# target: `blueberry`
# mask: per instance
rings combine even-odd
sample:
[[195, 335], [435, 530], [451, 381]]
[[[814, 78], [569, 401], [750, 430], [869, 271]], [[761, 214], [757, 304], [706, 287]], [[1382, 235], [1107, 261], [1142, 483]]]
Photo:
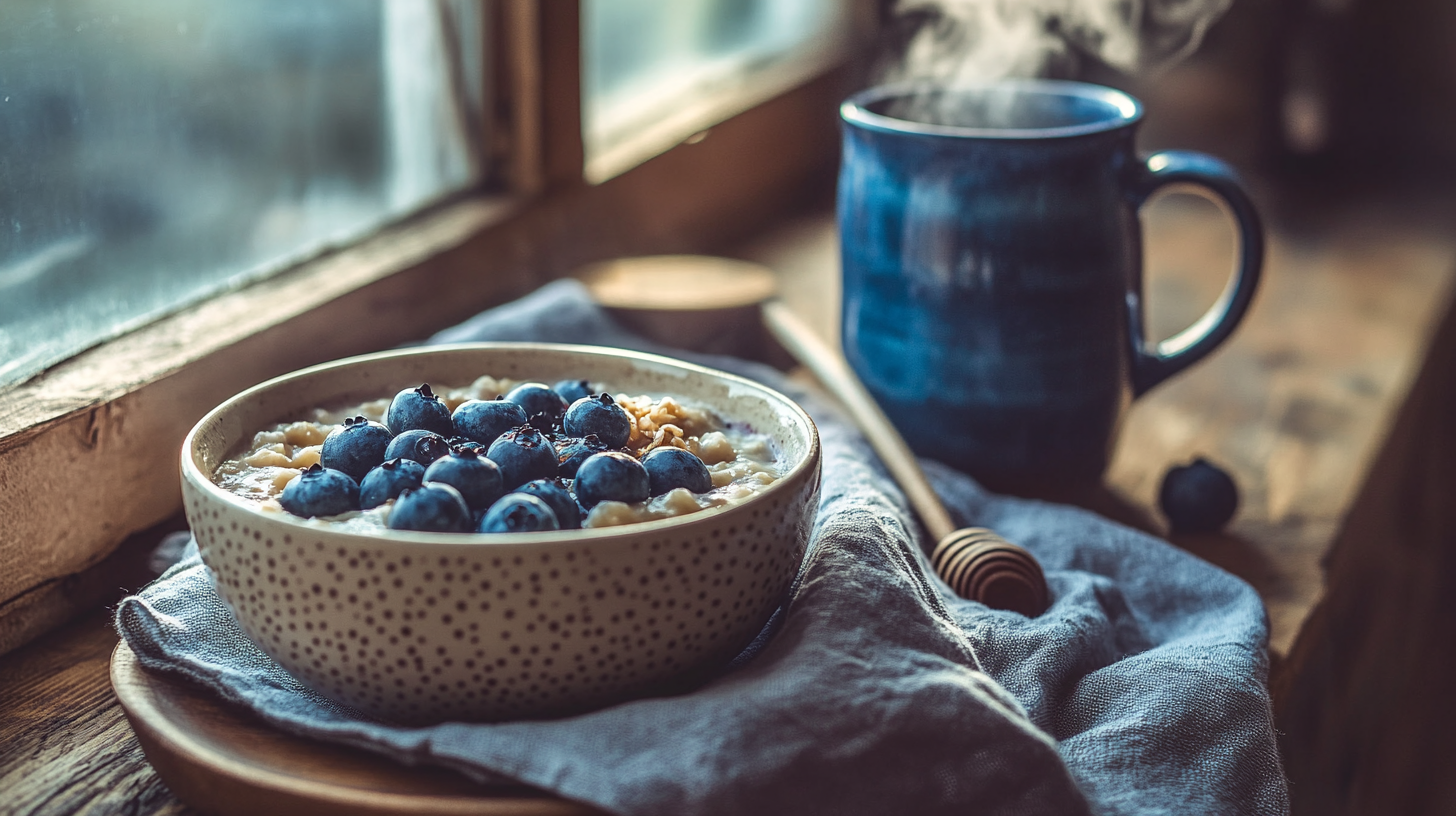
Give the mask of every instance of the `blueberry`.
[[389, 529], [437, 532], [471, 532], [472, 516], [464, 499], [456, 489], [445, 483], [428, 483], [419, 488], [406, 490], [399, 496], [388, 517]]
[[452, 417], [455, 433], [481, 444], [488, 446], [500, 436], [511, 429], [527, 423], [528, 416], [525, 410], [515, 403], [499, 399], [495, 400], [470, 400], [457, 407]]
[[417, 388], [403, 390], [393, 398], [386, 415], [385, 424], [395, 436], [410, 430], [427, 430], [445, 437], [454, 435], [455, 431], [451, 421], [451, 412], [431, 390], [427, 383]]
[[561, 529], [578, 529], [581, 523], [581, 513], [576, 501], [560, 478], [534, 480], [519, 487], [513, 492], [532, 495], [544, 501], [553, 511]]
[[649, 478], [646, 470], [640, 462], [629, 454], [615, 451], [610, 451], [592, 455], [581, 464], [574, 482], [577, 498], [585, 508], [590, 508], [602, 501], [611, 500], [629, 503], [644, 501], [649, 497]]
[[483, 511], [504, 494], [501, 472], [496, 463], [472, 450], [459, 450], [432, 463], [425, 472], [424, 480], [429, 483], [445, 483], [457, 489], [473, 512]]
[[531, 532], [558, 530], [560, 526], [558, 520], [550, 506], [538, 497], [523, 493], [511, 493], [496, 502], [484, 515], [478, 527], [478, 532], [491, 533]]
[[548, 437], [553, 438], [560, 433], [560, 428], [559, 419], [553, 421], [546, 413], [538, 413], [531, 416], [527, 424], [528, 424], [542, 434]]
[[385, 452], [385, 459], [403, 458], [412, 460], [426, 466], [450, 452], [450, 446], [443, 436], [426, 430], [410, 430], [397, 435], [390, 443]]
[[401, 458], [387, 460], [367, 473], [360, 485], [360, 509], [371, 509], [399, 496], [403, 490], [420, 487], [425, 473], [425, 467], [416, 461]]
[[385, 460], [385, 452], [392, 438], [390, 431], [382, 424], [369, 421], [362, 416], [345, 418], [343, 425], [330, 433], [323, 442], [321, 453], [321, 466], [344, 472], [357, 482], [361, 481], [370, 470]]
[[500, 467], [504, 481], [505, 489], [509, 490], [534, 479], [553, 478], [557, 475], [558, 465], [553, 446], [547, 438], [530, 425], [523, 425], [508, 432], [491, 444], [487, 456]]
[[544, 414], [553, 422], [558, 421], [567, 408], [567, 402], [553, 390], [544, 384], [532, 382], [519, 385], [506, 394], [504, 399], [521, 406], [529, 418], [539, 414]]
[[1237, 488], [1232, 478], [1222, 469], [1200, 457], [1187, 465], [1170, 468], [1163, 478], [1159, 493], [1159, 504], [1173, 532], [1211, 532], [1221, 529], [1234, 515], [1239, 501]]
[[480, 456], [485, 456], [487, 451], [487, 446], [462, 436], [457, 436], [446, 439], [447, 443], [451, 452], [456, 453], [463, 450], [471, 450], [476, 452]]
[[568, 405], [582, 398], [591, 397], [593, 393], [589, 381], [584, 379], [568, 380], [559, 381], [551, 387]]
[[594, 435], [588, 435], [581, 439], [568, 438], [557, 440], [556, 447], [559, 470], [559, 475], [564, 478], [574, 478], [581, 463], [590, 456], [608, 450], [607, 446]]
[[710, 473], [701, 459], [689, 451], [674, 447], [659, 447], [646, 454], [640, 462], [648, 473], [651, 496], [663, 495], [674, 488], [684, 488], [695, 494], [707, 493], [713, 486]]
[[287, 512], [302, 517], [331, 516], [359, 509], [359, 487], [351, 477], [340, 471], [313, 464], [285, 486], [279, 502]]
[[584, 437], [589, 434], [594, 434], [609, 448], [619, 448], [625, 445], [630, 437], [633, 424], [633, 418], [607, 394], [603, 393], [595, 396], [579, 399], [568, 408], [563, 419], [563, 428], [568, 435], [575, 437]]

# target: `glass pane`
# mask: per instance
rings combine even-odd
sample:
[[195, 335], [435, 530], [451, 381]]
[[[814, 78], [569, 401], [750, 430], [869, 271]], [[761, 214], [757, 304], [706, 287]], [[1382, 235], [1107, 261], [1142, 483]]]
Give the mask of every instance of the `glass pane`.
[[220, 4], [206, 0], [8, 0], [0, 6], [0, 387], [15, 383], [78, 351], [225, 288], [234, 287], [366, 232], [383, 221], [476, 181], [480, 173], [468, 144], [480, 137], [480, 13], [476, 3], [438, 0], [254, 0]]
[[[845, 0], [583, 0], [583, 105], [584, 137], [588, 163], [652, 127], [681, 114], [685, 110], [749, 87], [774, 88], [768, 78], [797, 66], [812, 66], [826, 54], [838, 51], [848, 32], [848, 15]], [[678, 140], [691, 133], [677, 133]]]

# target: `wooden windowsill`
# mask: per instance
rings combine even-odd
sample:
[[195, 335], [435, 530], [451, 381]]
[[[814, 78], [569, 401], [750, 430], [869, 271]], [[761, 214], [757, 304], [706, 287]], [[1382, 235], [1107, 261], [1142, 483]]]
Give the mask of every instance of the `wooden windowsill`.
[[678, 146], [601, 185], [556, 184], [531, 201], [475, 197], [451, 202], [243, 290], [205, 302], [63, 363], [21, 387], [0, 394], [0, 538], [0, 655], [101, 598], [74, 598], [75, 577], [101, 563], [127, 536], [162, 522], [181, 509], [176, 460], [184, 434], [207, 410], [245, 387], [313, 363], [391, 347], [429, 334], [595, 260], [622, 255], [710, 251], [751, 233], [827, 188], [837, 157], [836, 106], [844, 93], [846, 72], [834, 70], [715, 127], [710, 138]]
[[[1230, 471], [1240, 488], [1242, 505], [1234, 521], [1222, 534], [1172, 536], [1172, 542], [1245, 579], [1259, 591], [1271, 618], [1270, 650], [1276, 662], [1288, 657], [1325, 594], [1324, 561], [1340, 539], [1362, 489], [1428, 357], [1438, 324], [1451, 309], [1456, 287], [1456, 237], [1444, 230], [1419, 227], [1396, 210], [1355, 208], [1330, 213], [1318, 237], [1296, 237], [1271, 228], [1264, 283], [1249, 316], [1230, 341], [1207, 360], [1137, 401], [1126, 417], [1104, 489], [1038, 496], [1077, 504], [1166, 538], [1169, 534], [1157, 506], [1157, 490], [1166, 468], [1205, 455]], [[1225, 217], [1217, 208], [1170, 201], [1144, 210], [1151, 326], [1157, 337], [1167, 337], [1192, 322], [1219, 294], [1233, 264], [1233, 235]], [[797, 220], [743, 248], [740, 254], [780, 270], [784, 300], [837, 347], [839, 321], [837, 235], [830, 215]]]

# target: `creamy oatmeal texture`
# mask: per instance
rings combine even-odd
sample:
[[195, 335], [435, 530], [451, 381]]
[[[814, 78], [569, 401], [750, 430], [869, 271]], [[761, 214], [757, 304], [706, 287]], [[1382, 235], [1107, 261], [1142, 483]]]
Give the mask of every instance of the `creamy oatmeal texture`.
[[[605, 527], [677, 516], [745, 500], [776, 481], [782, 473], [766, 436], [731, 426], [707, 408], [686, 404], [670, 396], [612, 394], [634, 421], [626, 450], [638, 457], [661, 446], [684, 448], [698, 456], [708, 468], [714, 489], [698, 496], [680, 488], [637, 504], [603, 501], [586, 513], [582, 527]], [[284, 513], [278, 499], [285, 486], [304, 469], [319, 462], [323, 440], [348, 417], [361, 416], [382, 423], [392, 396], [341, 409], [314, 408], [311, 418], [279, 425], [256, 433], [250, 446], [240, 455], [223, 463], [212, 476], [215, 483], [236, 495], [258, 502], [260, 511]], [[510, 391], [519, 381], [482, 376], [466, 388], [438, 389], [437, 394], [451, 411], [470, 399], [492, 400]], [[379, 507], [322, 519], [298, 519], [306, 523], [338, 527], [357, 532], [385, 532], [392, 500]], [[594, 382], [593, 392], [606, 391]]]

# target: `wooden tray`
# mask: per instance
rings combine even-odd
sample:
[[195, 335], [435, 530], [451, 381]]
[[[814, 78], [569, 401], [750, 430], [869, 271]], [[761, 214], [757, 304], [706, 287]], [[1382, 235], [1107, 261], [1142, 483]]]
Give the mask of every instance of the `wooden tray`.
[[361, 750], [304, 739], [279, 732], [249, 714], [213, 699], [208, 693], [177, 678], [144, 669], [124, 641], [116, 647], [111, 660], [111, 683], [147, 758], [172, 793], [198, 811], [221, 816], [267, 814], [314, 816], [358, 814], [447, 814], [451, 816], [582, 816], [600, 811], [528, 788], [484, 787], [443, 768], [410, 768]]

